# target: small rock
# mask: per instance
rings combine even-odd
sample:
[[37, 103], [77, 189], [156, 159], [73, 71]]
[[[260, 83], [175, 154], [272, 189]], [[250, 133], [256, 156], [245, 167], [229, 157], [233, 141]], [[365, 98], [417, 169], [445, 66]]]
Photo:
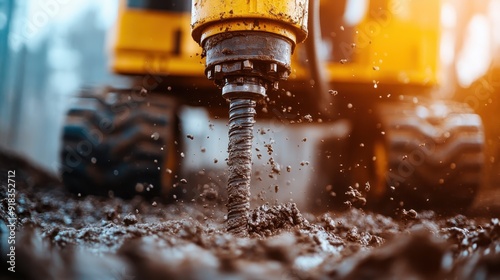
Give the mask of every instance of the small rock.
[[123, 223], [128, 226], [128, 225], [132, 225], [137, 223], [138, 222], [137, 217], [133, 214], [129, 214], [125, 216], [123, 220]]

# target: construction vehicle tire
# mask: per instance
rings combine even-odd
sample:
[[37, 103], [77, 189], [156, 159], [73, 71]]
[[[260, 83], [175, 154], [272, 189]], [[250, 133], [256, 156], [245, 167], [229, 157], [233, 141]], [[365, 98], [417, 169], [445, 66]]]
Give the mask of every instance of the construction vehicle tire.
[[83, 92], [75, 101], [68, 112], [63, 131], [63, 136], [61, 156], [61, 169], [63, 182], [70, 191], [80, 194], [107, 195], [111, 194], [126, 198], [139, 194], [149, 197], [168, 194], [172, 187], [172, 179], [178, 168], [180, 160], [178, 144], [177, 140], [179, 135], [177, 114], [178, 108], [176, 100], [168, 96], [160, 94], [146, 94], [138, 90], [127, 90], [107, 89], [100, 93]]
[[382, 126], [380, 131], [385, 131], [384, 143], [388, 151], [387, 162], [388, 169], [386, 175], [387, 192], [385, 196], [385, 201], [391, 201], [401, 208], [436, 209], [462, 211], [471, 205], [481, 185], [483, 176], [485, 138], [481, 118], [468, 105], [451, 101], [429, 101], [414, 99], [410, 101], [382, 104], [378, 109], [378, 113]]
[[[321, 164], [322, 174], [330, 174], [329, 179], [320, 183], [322, 205], [330, 208], [365, 207], [382, 211], [417, 209], [433, 209], [445, 211], [462, 211], [472, 204], [482, 182], [484, 161], [484, 133], [481, 119], [468, 105], [450, 101], [429, 101], [413, 98], [378, 104], [371, 115], [356, 119], [351, 133], [347, 139], [333, 139], [325, 141], [321, 149], [324, 156]], [[321, 187], [327, 185], [327, 194]]]

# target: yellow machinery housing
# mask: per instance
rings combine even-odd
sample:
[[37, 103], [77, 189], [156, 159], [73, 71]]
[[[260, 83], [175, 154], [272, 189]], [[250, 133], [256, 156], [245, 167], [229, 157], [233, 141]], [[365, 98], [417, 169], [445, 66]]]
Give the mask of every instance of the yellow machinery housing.
[[[438, 82], [440, 17], [440, 1], [427, 0], [417, 1], [387, 0], [377, 0], [375, 1], [365, 1], [366, 5], [365, 10], [356, 22], [350, 22], [348, 13], [353, 9], [363, 9], [359, 7], [350, 7], [343, 1], [321, 1], [321, 16], [323, 39], [333, 47], [332, 52], [336, 55], [328, 54], [325, 58], [328, 62], [326, 66], [329, 79], [334, 83], [357, 83], [403, 85], [433, 86]], [[296, 78], [303, 80], [306, 76], [307, 69], [302, 62], [296, 69]], [[334, 18], [336, 24], [329, 24], [330, 13], [341, 16], [341, 20]]]
[[[351, 26], [343, 20], [347, 1], [321, 1], [321, 8], [323, 39], [336, 49], [333, 53], [324, 54], [328, 78], [332, 83], [377, 84], [433, 86], [438, 83], [439, 57], [440, 2], [431, 0], [413, 1], [388, 0], [367, 1], [366, 10], [355, 24]], [[130, 8], [126, 1], [122, 1], [113, 41], [111, 67], [114, 72], [122, 74], [149, 74], [200, 77], [204, 68], [204, 62], [201, 58], [202, 49], [190, 38], [190, 10], [176, 11]], [[213, 7], [217, 15], [198, 15], [205, 22], [197, 22], [194, 26], [202, 26], [215, 21], [224, 13], [230, 14], [234, 17], [245, 17], [245, 10], [261, 11], [259, 17], [264, 18], [264, 11], [271, 11], [282, 2], [255, 1], [255, 7]], [[307, 64], [301, 56], [303, 46], [299, 45], [292, 65], [293, 69], [290, 79], [301, 83], [309, 79]], [[300, 42], [305, 39], [305, 33], [293, 31], [281, 25], [264, 24], [261, 20], [258, 29], [279, 34]], [[221, 30], [225, 32], [256, 28], [253, 21], [241, 27], [226, 21], [215, 25], [204, 36], [208, 36]], [[296, 30], [302, 30], [305, 23], [296, 22], [290, 18]], [[338, 15], [342, 19], [332, 18], [337, 25], [332, 25], [330, 14]], [[195, 31], [194, 36], [200, 40], [204, 39], [199, 31]], [[270, 14], [277, 18], [283, 16]], [[300, 34], [298, 39], [295, 34]]]
[[193, 77], [202, 77], [204, 66], [200, 59], [202, 50], [192, 39], [190, 35], [190, 1], [174, 1], [183, 6], [177, 9], [159, 8], [153, 5], [149, 7], [142, 5], [131, 6], [129, 1], [120, 1], [120, 8], [112, 43], [112, 52], [110, 64], [112, 70], [116, 73], [122, 74], [143, 75], [153, 74], [158, 75], [184, 76]]

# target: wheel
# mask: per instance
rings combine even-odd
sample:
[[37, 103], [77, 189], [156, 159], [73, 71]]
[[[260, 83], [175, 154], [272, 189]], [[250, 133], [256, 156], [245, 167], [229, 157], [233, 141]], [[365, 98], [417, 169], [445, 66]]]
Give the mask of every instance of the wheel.
[[[331, 139], [326, 141], [321, 148], [323, 156], [320, 165], [322, 174], [331, 174], [319, 184], [323, 205], [336, 208], [341, 208], [350, 205], [373, 208], [379, 210], [414, 209], [461, 210], [470, 206], [481, 184], [482, 172], [484, 161], [484, 134], [481, 119], [467, 105], [454, 102], [437, 102], [412, 99], [377, 104], [371, 114], [354, 120], [351, 134], [345, 139]], [[326, 191], [321, 190], [321, 186], [328, 186]]]
[[386, 180], [387, 187], [385, 197], [390, 198], [401, 207], [409, 208], [451, 210], [462, 210], [471, 205], [482, 182], [482, 172], [484, 164], [484, 150], [485, 144], [483, 127], [481, 119], [468, 105], [451, 101], [443, 102], [421, 101], [416, 104], [412, 102], [400, 102], [403, 104], [382, 104], [378, 109], [378, 113], [385, 135], [383, 144], [387, 149], [387, 162]]
[[140, 194], [147, 196], [155, 196], [167, 194], [171, 191], [172, 179], [178, 168], [180, 161], [176, 144], [179, 135], [177, 113], [178, 109], [177, 102], [170, 97], [160, 94], [150, 94], [144, 97], [138, 91], [128, 90], [107, 89], [100, 93], [85, 92], [78, 97], [68, 112], [63, 134], [61, 157], [62, 178], [65, 185], [72, 192], [82, 194], [107, 195], [111, 192], [115, 195], [127, 198]]

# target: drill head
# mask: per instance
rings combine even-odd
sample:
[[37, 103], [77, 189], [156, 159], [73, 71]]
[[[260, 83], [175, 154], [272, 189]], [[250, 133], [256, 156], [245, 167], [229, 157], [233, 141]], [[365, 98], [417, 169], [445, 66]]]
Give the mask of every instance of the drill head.
[[228, 199], [227, 206], [228, 210], [227, 231], [239, 236], [246, 236], [248, 233], [248, 215], [250, 207], [250, 187], [252, 156], [252, 146], [254, 121], [256, 101], [251, 98], [230, 98], [229, 119], [229, 143], [228, 148], [229, 156], [228, 160], [229, 168], [229, 176], [227, 189], [228, 191]]

